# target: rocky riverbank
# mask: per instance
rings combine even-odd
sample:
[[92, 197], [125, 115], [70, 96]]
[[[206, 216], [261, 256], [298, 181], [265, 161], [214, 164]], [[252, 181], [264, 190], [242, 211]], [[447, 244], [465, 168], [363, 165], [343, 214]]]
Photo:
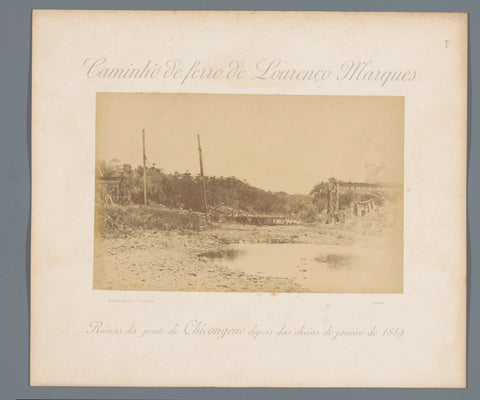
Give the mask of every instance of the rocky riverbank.
[[248, 274], [242, 271], [229, 269], [220, 262], [211, 262], [204, 254], [219, 252], [233, 244], [244, 243], [287, 243], [350, 244], [354, 239], [354, 235], [332, 228], [320, 230], [314, 227], [302, 226], [268, 226], [232, 225], [217, 224], [199, 231], [165, 231], [155, 230], [139, 231], [134, 234], [107, 238], [97, 237], [95, 243], [95, 259], [94, 288], [108, 290], [182, 291], [234, 291], [257, 292], [302, 292], [308, 290], [292, 279], [258, 274]]

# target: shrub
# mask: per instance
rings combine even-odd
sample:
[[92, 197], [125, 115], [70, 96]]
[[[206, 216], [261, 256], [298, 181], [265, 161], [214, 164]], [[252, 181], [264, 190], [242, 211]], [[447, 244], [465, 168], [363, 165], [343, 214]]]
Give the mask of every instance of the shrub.
[[201, 225], [201, 218], [197, 214], [185, 211], [167, 209], [163, 207], [153, 206], [120, 206], [108, 206], [96, 207], [95, 214], [95, 233], [105, 236], [109, 236], [130, 233], [139, 230], [155, 229], [162, 230], [199, 230]]

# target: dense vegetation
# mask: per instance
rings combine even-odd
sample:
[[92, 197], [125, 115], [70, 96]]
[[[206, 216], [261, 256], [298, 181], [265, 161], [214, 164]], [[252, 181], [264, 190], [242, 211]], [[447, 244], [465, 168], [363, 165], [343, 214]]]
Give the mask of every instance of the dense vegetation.
[[[267, 191], [253, 186], [246, 182], [234, 177], [219, 177], [211, 176], [205, 178], [208, 204], [211, 209], [222, 205], [234, 208], [249, 210], [256, 213], [277, 214], [297, 218], [307, 222], [311, 222], [317, 219], [319, 213], [327, 208], [327, 194], [325, 190], [325, 182], [321, 182], [313, 187], [309, 195]], [[168, 173], [152, 165], [146, 169], [147, 203], [151, 205], [162, 205], [169, 209], [180, 209], [199, 212], [204, 212], [202, 181], [200, 175], [193, 175], [189, 172], [179, 173], [180, 172]], [[97, 161], [97, 174], [106, 177], [113, 177], [118, 178], [120, 183], [118, 189], [112, 185], [106, 189], [97, 186], [96, 201], [105, 202], [105, 195], [112, 199], [112, 203], [127, 205], [142, 205], [144, 201], [143, 182], [143, 167], [132, 168], [129, 164], [121, 164], [113, 160], [109, 162]], [[378, 193], [366, 193], [344, 192], [340, 198], [340, 209], [348, 209], [354, 200], [373, 199], [377, 205], [382, 205], [384, 198]], [[330, 178], [329, 182], [336, 182], [336, 178]], [[100, 194], [100, 188], [105, 192]]]
[[[240, 180], [234, 177], [212, 177], [206, 177], [206, 188], [209, 208], [224, 205], [234, 208], [244, 208], [260, 213], [279, 214], [305, 218], [314, 215], [318, 209], [313, 202], [313, 196], [307, 195], [268, 191], [254, 187], [245, 181]], [[167, 173], [154, 166], [146, 168], [147, 201], [149, 205], [163, 205], [170, 208], [204, 212], [202, 181], [200, 176], [186, 172]], [[117, 202], [121, 204], [143, 204], [143, 167], [138, 167], [134, 169], [128, 164], [120, 165], [110, 162], [99, 162], [98, 169], [104, 177], [115, 177], [120, 178], [119, 193], [114, 186], [109, 188], [110, 195]], [[97, 191], [97, 201], [101, 197]]]

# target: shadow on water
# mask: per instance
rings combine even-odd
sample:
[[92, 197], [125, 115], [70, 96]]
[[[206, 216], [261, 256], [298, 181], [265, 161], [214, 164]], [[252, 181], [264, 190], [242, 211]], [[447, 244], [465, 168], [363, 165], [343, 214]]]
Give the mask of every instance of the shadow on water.
[[330, 267], [333, 268], [339, 268], [346, 267], [351, 265], [353, 261], [353, 257], [349, 255], [339, 254], [325, 254], [327, 255], [322, 255], [314, 258], [315, 261], [319, 263], [326, 264]]
[[[248, 254], [250, 249], [226, 247], [221, 249], [211, 250], [198, 254], [198, 257], [204, 257], [214, 261], [225, 260], [232, 261], [236, 260], [239, 256]], [[343, 254], [330, 253], [328, 254], [323, 254], [314, 258], [314, 261], [321, 264], [327, 264], [328, 267], [335, 268], [341, 268], [351, 266], [354, 260], [351, 255]], [[250, 255], [258, 258], [259, 254], [254, 253]], [[300, 260], [307, 260], [303, 256]]]
[[225, 249], [212, 250], [199, 254], [198, 253], [198, 257], [204, 257], [208, 258], [212, 260], [221, 260], [219, 259], [233, 260], [237, 258], [237, 257], [242, 254], [246, 251], [242, 249], [230, 248], [223, 248]]

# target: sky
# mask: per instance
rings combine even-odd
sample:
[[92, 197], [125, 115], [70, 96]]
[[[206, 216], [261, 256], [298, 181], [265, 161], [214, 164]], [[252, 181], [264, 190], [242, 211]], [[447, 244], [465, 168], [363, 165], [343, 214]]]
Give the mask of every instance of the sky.
[[392, 183], [403, 183], [404, 129], [404, 98], [397, 96], [337, 96], [281, 95], [146, 93], [96, 93], [96, 159], [108, 161], [114, 159], [135, 166], [142, 165], [142, 129], [145, 129], [147, 163], [168, 172], [184, 172], [199, 173], [197, 134], [201, 137], [205, 176], [234, 176], [262, 189], [307, 194], [318, 183], [332, 177], [346, 181], [364, 182], [366, 178], [366, 164], [383, 165], [382, 180]]

